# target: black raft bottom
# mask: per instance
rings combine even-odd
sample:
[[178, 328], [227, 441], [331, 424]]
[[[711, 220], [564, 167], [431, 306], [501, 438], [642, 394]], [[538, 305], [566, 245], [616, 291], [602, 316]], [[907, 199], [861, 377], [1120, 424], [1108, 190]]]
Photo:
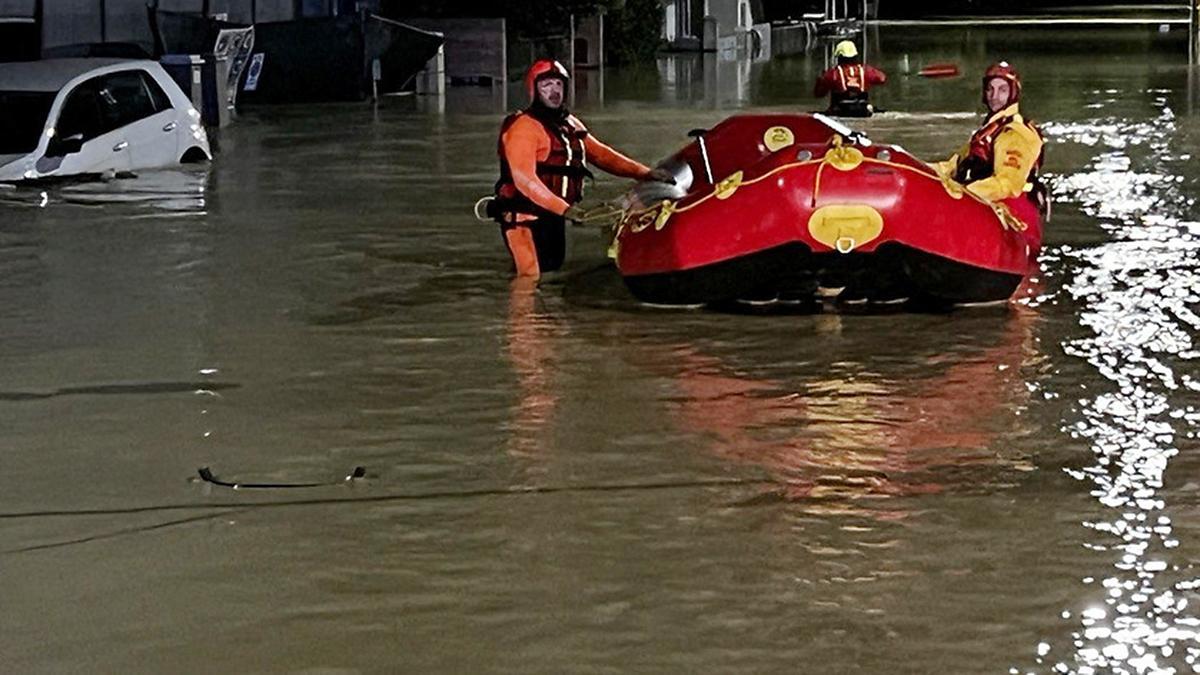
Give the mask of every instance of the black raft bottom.
[[668, 305], [722, 304], [732, 302], [758, 302], [819, 300], [830, 289], [838, 289], [837, 300], [847, 302], [894, 302], [903, 300], [935, 306], [1002, 301], [1012, 296], [1023, 279], [1022, 275], [992, 271], [953, 261], [899, 244], [885, 244], [872, 253], [814, 253], [802, 244], [788, 244], [751, 255], [699, 268], [676, 272], [625, 277], [624, 281], [634, 296], [643, 302]]

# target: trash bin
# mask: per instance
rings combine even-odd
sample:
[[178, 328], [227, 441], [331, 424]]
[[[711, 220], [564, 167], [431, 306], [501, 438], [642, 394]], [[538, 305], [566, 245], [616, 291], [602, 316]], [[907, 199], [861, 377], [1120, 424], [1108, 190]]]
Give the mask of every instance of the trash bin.
[[220, 128], [228, 125], [231, 118], [229, 106], [225, 104], [224, 87], [217, 84], [225, 81], [219, 76], [223, 72], [227, 72], [227, 67], [222, 68], [222, 61], [228, 61], [207, 53], [202, 69], [202, 84], [203, 106], [200, 110], [204, 124], [208, 127]]
[[176, 83], [192, 103], [193, 107], [198, 111], [203, 111], [204, 104], [203, 97], [203, 68], [205, 64], [205, 59], [199, 55], [179, 54], [168, 54], [161, 57], [160, 62], [166, 72]]
[[199, 55], [177, 54], [169, 54], [161, 57], [160, 62], [166, 71], [188, 97], [195, 109], [201, 113], [202, 123], [207, 127], [219, 127], [227, 123], [229, 115], [220, 104], [220, 97], [217, 90], [215, 77], [217, 70], [215, 60], [210, 55], [208, 59]]

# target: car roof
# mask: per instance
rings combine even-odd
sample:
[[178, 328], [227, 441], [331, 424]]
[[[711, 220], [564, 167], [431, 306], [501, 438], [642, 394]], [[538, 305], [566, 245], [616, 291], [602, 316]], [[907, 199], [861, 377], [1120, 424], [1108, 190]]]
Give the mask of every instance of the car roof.
[[111, 58], [63, 58], [24, 62], [0, 63], [0, 90], [19, 91], [56, 92], [75, 78], [95, 70], [105, 69], [114, 70], [111, 66], [126, 65], [143, 67], [154, 64], [154, 61]]

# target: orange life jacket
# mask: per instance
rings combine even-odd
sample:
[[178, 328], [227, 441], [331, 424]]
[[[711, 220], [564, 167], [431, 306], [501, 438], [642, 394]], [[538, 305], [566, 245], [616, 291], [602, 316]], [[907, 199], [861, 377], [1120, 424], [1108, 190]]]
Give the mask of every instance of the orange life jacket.
[[586, 165], [585, 139], [588, 133], [585, 129], [578, 129], [571, 122], [568, 115], [559, 120], [551, 120], [527, 110], [514, 113], [507, 116], [501, 126], [498, 152], [500, 163], [500, 177], [495, 186], [496, 199], [489, 205], [489, 214], [524, 213], [541, 216], [552, 215], [523, 195], [516, 187], [506, 158], [503, 137], [508, 128], [522, 115], [529, 115], [542, 125], [550, 141], [550, 151], [546, 159], [537, 163], [537, 176], [549, 189], [569, 204], [575, 204], [583, 198], [583, 179], [593, 177]]

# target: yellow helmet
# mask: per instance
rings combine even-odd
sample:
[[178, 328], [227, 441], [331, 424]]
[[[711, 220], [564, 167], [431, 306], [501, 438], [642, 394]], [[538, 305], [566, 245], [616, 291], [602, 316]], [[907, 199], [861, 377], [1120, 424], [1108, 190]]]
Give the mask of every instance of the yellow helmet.
[[858, 50], [853, 41], [845, 40], [840, 42], [835, 46], [834, 55], [838, 57], [849, 58], [853, 58], [858, 56]]

